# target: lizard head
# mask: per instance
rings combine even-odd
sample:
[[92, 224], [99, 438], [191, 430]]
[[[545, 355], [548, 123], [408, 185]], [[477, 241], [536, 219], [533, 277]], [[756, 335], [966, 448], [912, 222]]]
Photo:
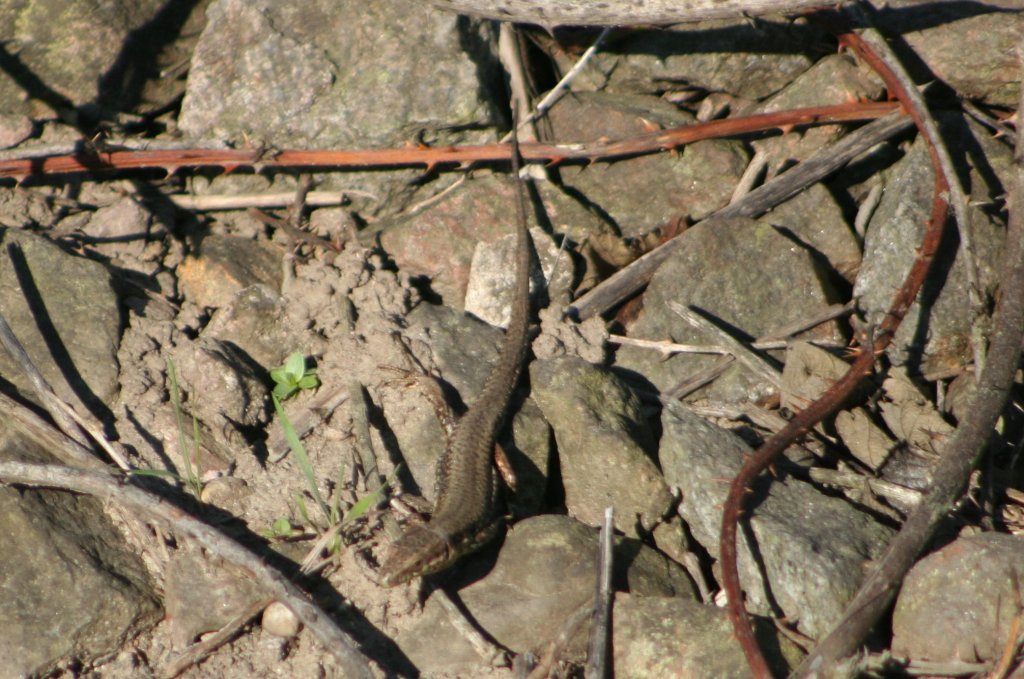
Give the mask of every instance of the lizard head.
[[380, 572], [382, 585], [390, 587], [407, 582], [413, 578], [437, 572], [449, 565], [455, 556], [455, 549], [446, 537], [433, 530], [428, 525], [410, 526], [401, 537], [391, 545], [386, 554]]

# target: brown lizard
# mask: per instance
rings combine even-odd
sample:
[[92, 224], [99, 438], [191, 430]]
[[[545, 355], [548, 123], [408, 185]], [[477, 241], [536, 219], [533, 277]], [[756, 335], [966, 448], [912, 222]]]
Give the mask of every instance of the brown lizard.
[[494, 537], [503, 521], [497, 514], [498, 481], [492, 461], [496, 435], [504, 420], [511, 395], [517, 383], [528, 348], [529, 278], [532, 245], [526, 218], [526, 198], [520, 171], [518, 142], [513, 135], [511, 160], [516, 188], [516, 212], [517, 230], [515, 279], [510, 319], [499, 357], [476, 400], [457, 424], [449, 445], [438, 459], [435, 486], [435, 506], [428, 523], [409, 526], [388, 550], [381, 568], [381, 582], [386, 586], [394, 586], [416, 577], [438, 572], [449, 567], [462, 556], [480, 547]]

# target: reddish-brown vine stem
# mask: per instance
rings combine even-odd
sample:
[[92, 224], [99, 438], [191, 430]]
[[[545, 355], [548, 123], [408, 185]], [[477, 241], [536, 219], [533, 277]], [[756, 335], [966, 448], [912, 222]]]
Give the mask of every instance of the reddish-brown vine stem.
[[[944, 197], [949, 188], [935, 149], [935, 141], [927, 131], [924, 113], [915, 105], [915, 101], [894, 72], [857, 34], [849, 30], [836, 31], [840, 44], [853, 50], [880, 75], [892, 95], [897, 98], [912, 118], [927, 143], [935, 176], [932, 213], [914, 263], [903, 284], [894, 297], [889, 310], [872, 337], [866, 339], [867, 345], [862, 344], [850, 369], [816, 401], [799, 413], [781, 430], [767, 440], [745, 463], [731, 484], [724, 506], [720, 545], [720, 562], [724, 589], [728, 598], [728, 614], [738, 640], [756, 679], [771, 679], [772, 674], [758, 646], [745, 609], [737, 562], [737, 540], [738, 524], [743, 511], [743, 501], [754, 480], [791, 444], [823, 419], [840, 408], [872, 369], [876, 355], [885, 350], [921, 288], [939, 246], [948, 215], [948, 205]], [[834, 21], [835, 15], [823, 15], [826, 21]]]
[[[359, 168], [462, 166], [478, 162], [506, 162], [508, 157], [507, 144], [486, 144], [474, 146], [420, 147], [350, 150], [282, 150], [278, 151], [217, 149], [113, 150], [0, 160], [0, 178], [24, 178], [70, 173], [147, 169], [161, 169], [171, 172], [184, 167], [220, 167], [229, 171], [240, 167], [326, 169]], [[882, 117], [894, 111], [897, 105], [889, 102], [851, 102], [842, 104], [791, 110], [704, 122], [654, 132], [623, 140], [565, 144], [525, 143], [521, 145], [523, 159], [528, 162], [588, 162], [670, 150], [700, 140], [809, 125], [870, 120]]]

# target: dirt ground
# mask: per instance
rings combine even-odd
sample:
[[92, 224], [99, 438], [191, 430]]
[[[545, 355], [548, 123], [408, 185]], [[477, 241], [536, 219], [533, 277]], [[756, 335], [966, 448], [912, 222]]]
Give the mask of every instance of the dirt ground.
[[[615, 504], [622, 572], [616, 571], [615, 665], [620, 676], [683, 676], [745, 676], [746, 666], [722, 611], [717, 533], [727, 480], [751, 452], [842, 373], [850, 345], [878, 324], [917, 247], [931, 200], [930, 166], [921, 140], [906, 130], [877, 141], [866, 154], [757, 221], [745, 213], [714, 229], [701, 222], [744, 195], [736, 185], [768, 183], [844, 135], [840, 124], [699, 141], [690, 148], [606, 163], [541, 164], [529, 191], [535, 255], [531, 357], [499, 441], [519, 479], [507, 502], [509, 531], [448, 572], [389, 589], [379, 582], [379, 563], [402, 526], [433, 500], [435, 463], [453, 421], [472, 403], [500, 351], [511, 286], [513, 192], [504, 163], [365, 169], [308, 173], [261, 164], [301, 139], [321, 148], [465, 151], [494, 142], [509, 122], [496, 25], [385, 2], [318, 36], [315, 23], [339, 21], [325, 5], [221, 1], [154, 4], [150, 17], [117, 39], [160, 42], [142, 71], [84, 72], [95, 99], [80, 104], [56, 68], [31, 78], [34, 39], [17, 34], [25, 53], [0, 58], [5, 81], [24, 89], [28, 108], [2, 114], [0, 164], [43, 148], [81, 157], [152, 145], [171, 154], [141, 170], [22, 177], [0, 187], [1, 311], [57, 394], [86, 416], [136, 474], [131, 483], [164, 498], [163, 518], [127, 507], [114, 492], [86, 511], [104, 512], [119, 546], [145, 567], [129, 577], [104, 561], [105, 546], [82, 550], [139, 592], [116, 645], [81, 639], [40, 665], [49, 677], [337, 677], [354, 675], [343, 656], [279, 606], [258, 571], [173, 521], [191, 513], [299, 587], [348, 640], [377, 676], [516, 677], [591, 596], [603, 507]], [[959, 141], [975, 239], [971, 273], [955, 246], [939, 254], [942, 270], [885, 357], [874, 395], [807, 438], [758, 501], [765, 523], [754, 525], [775, 591], [745, 584], [750, 609], [763, 617], [792, 613], [792, 639], [764, 624], [777, 668], [799, 663], [801, 635], [822, 636], [855, 589], [828, 568], [847, 568], [854, 583], [892, 537], [926, 484], [932, 463], [966, 413], [989, 312], [997, 296], [1011, 150], [1005, 142], [1020, 65], [965, 74], [945, 65], [957, 33], [1011, 40], [969, 15], [925, 26], [899, 15], [908, 45], [940, 75], [941, 122]], [[538, 131], [550, 145], [632, 139], [722, 117], [884, 99], [884, 88], [866, 66], [799, 22], [770, 19], [668, 31], [617, 31]], [[1020, 533], [1019, 413], [1007, 411], [986, 472], [935, 547], [974, 532]], [[609, 276], [684, 231], [690, 245], [645, 280], [646, 291], [579, 322], [562, 312]], [[521, 43], [535, 88], [544, 91], [578, 58], [597, 31], [531, 29]], [[257, 152], [257, 161], [195, 167], [178, 154], [217, 137], [222, 150]], [[0, 367], [19, 414], [40, 399], [14, 363]], [[581, 676], [585, 635], [570, 634], [551, 676]], [[848, 475], [883, 480], [906, 492], [897, 498], [842, 486]], [[680, 635], [685, 623], [709, 635], [670, 653], [651, 641]], [[687, 307], [729, 321], [725, 340], [685, 317]], [[770, 342], [754, 356], [716, 346], [733, 337]], [[112, 104], [114, 72], [135, 96]], [[57, 590], [52, 597], [68, 609], [93, 605]], [[688, 441], [718, 452], [700, 467]], [[824, 481], [809, 471], [811, 460], [835, 474]], [[403, 53], [398, 28], [417, 32]], [[775, 551], [772, 529], [792, 543]], [[2, 459], [41, 459], [5, 449]], [[964, 114], [957, 93], [979, 111]], [[730, 368], [720, 353], [743, 356]], [[814, 590], [817, 579], [841, 594]]]

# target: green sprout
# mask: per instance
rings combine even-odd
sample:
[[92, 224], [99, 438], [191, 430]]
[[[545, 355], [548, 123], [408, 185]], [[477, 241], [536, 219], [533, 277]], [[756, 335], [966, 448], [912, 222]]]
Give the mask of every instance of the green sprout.
[[272, 394], [282, 402], [301, 390], [314, 389], [320, 385], [315, 368], [307, 368], [305, 358], [301, 352], [294, 352], [288, 357], [283, 365], [270, 371], [270, 375], [275, 384]]
[[[314, 369], [307, 369], [305, 359], [301, 353], [295, 352], [289, 356], [284, 365], [269, 372], [275, 384], [272, 394], [272, 400], [278, 420], [295, 461], [305, 480], [308, 494], [314, 505], [309, 508], [302, 494], [295, 494], [295, 505], [304, 525], [312, 526], [318, 535], [333, 534], [325, 546], [328, 553], [336, 554], [342, 547], [341, 537], [338, 533], [341, 527], [365, 515], [368, 510], [377, 503], [392, 481], [393, 477], [386, 480], [382, 486], [360, 498], [346, 513], [342, 509], [340, 495], [336, 493], [329, 504], [322, 496], [316, 483], [316, 474], [308, 454], [283, 407], [282, 402], [300, 390], [316, 388], [320, 384]], [[301, 533], [286, 518], [278, 518], [264, 535], [271, 539], [290, 539]]]

